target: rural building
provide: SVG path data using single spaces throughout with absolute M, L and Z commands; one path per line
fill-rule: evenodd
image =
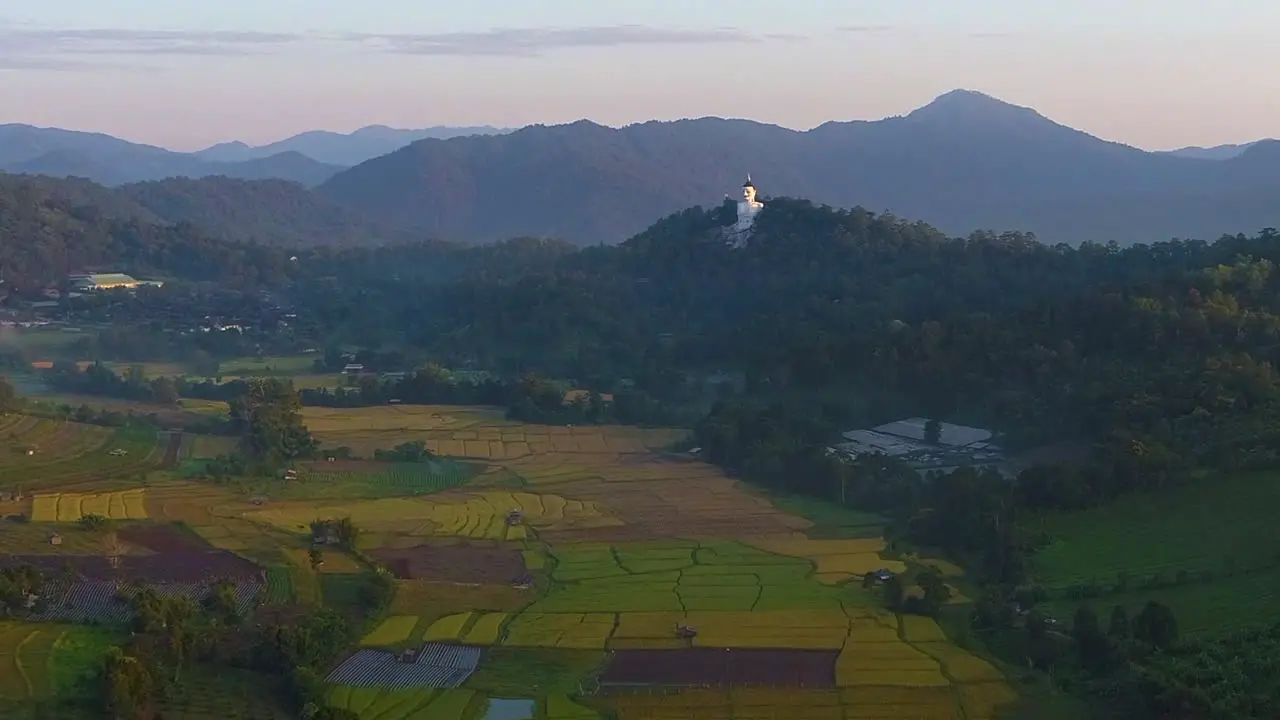
M 82 273 L 68 276 L 71 287 L 78 291 L 96 291 L 122 288 L 129 289 L 134 289 L 141 286 L 149 286 L 160 287 L 164 283 L 156 281 L 140 281 L 126 274 L 120 273 Z
M 565 392 L 563 398 L 563 405 L 570 405 L 580 402 L 587 402 L 591 396 L 591 391 L 583 389 L 573 389 Z M 614 395 L 607 393 L 600 393 L 601 402 L 608 403 L 612 403 L 614 399 Z
M 926 440 L 928 419 L 917 417 L 891 422 L 868 429 L 853 430 L 843 433 L 844 441 L 830 447 L 827 451 L 853 458 L 871 455 L 880 455 L 897 458 L 919 472 L 947 472 L 965 466 L 1001 466 L 1005 461 L 1002 449 L 994 441 L 995 433 L 990 430 L 939 422 L 937 443 Z

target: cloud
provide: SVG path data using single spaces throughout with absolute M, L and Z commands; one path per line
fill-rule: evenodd
M 351 34 L 347 38 L 388 53 L 422 55 L 536 57 L 556 50 L 651 45 L 687 45 L 757 43 L 773 39 L 794 38 L 780 35 L 761 36 L 750 34 L 734 28 L 720 28 L 703 30 L 667 29 L 638 25 L 565 28 L 508 28 L 483 31 L 418 34 Z
M 1017 33 L 1006 31 L 981 31 L 968 33 L 967 37 L 975 39 L 999 39 L 1015 37 Z
M 868 34 L 886 34 L 898 30 L 897 26 L 885 25 L 855 25 L 851 26 L 841 26 L 837 28 L 838 31 L 847 33 Z
M 322 43 L 353 46 L 363 50 L 391 54 L 449 56 L 534 57 L 560 50 L 636 46 L 763 43 L 799 40 L 803 37 L 779 33 L 755 35 L 730 27 L 699 29 L 669 29 L 638 25 L 556 28 L 501 28 L 471 32 L 379 34 L 355 33 L 336 35 L 240 31 L 148 30 L 113 28 L 54 28 L 0 21 L 0 69 L 82 70 L 109 67 L 99 59 L 87 62 L 86 58 L 185 56 L 251 56 L 278 53 L 299 45 Z
M 24 24 L 0 23 L 0 67 L 15 69 L 76 70 L 104 67 L 101 61 L 85 61 L 84 56 L 195 55 L 236 56 L 265 54 L 279 50 L 283 46 L 305 40 L 306 36 L 294 34 L 236 31 L 142 30 L 111 28 L 92 28 L 76 29 L 40 27 Z

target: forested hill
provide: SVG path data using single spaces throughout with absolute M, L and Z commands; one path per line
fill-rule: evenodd
M 249 242 L 275 247 L 348 246 L 385 244 L 425 239 L 425 232 L 402 230 L 364 217 L 360 213 L 335 205 L 295 183 L 279 180 L 241 180 L 223 177 L 195 179 L 179 178 L 108 188 L 80 178 L 57 179 L 35 175 L 0 175 L 0 193 L 11 207 L 28 207 L 41 202 L 52 202 L 96 216 L 121 220 L 135 219 L 148 224 L 194 224 L 207 235 L 231 242 Z
M 458 241 L 485 241 L 521 234 L 557 236 L 580 244 L 615 243 L 647 227 L 653 219 L 696 203 L 715 203 L 727 193 L 736 195 L 744 176 L 751 172 L 764 195 L 802 197 L 842 207 L 860 206 L 924 220 L 953 235 L 981 229 L 1030 231 L 1051 242 L 1154 242 L 1176 237 L 1208 238 L 1280 223 L 1280 191 L 1272 180 L 1280 170 L 1279 143 L 1260 142 L 1231 159 L 1211 160 L 1148 152 L 1097 138 L 1057 123 L 1033 111 L 973 92 L 955 91 L 907 115 L 873 122 L 832 122 L 804 132 L 749 121 L 714 118 L 644 123 L 616 129 L 584 121 L 558 126 L 531 126 L 506 135 L 421 141 L 333 176 L 316 190 L 325 197 L 378 218 Z
M 594 248 L 563 255 L 542 269 L 492 278 L 470 273 L 446 282 L 423 283 L 407 278 L 368 278 L 354 297 L 319 287 L 301 300 L 338 339 L 367 338 L 393 331 L 448 365 L 466 364 L 509 373 L 533 370 L 613 390 L 625 379 L 676 399 L 684 392 L 683 373 L 745 372 L 753 396 L 769 399 L 839 390 L 859 419 L 884 421 L 905 413 L 934 415 L 1007 429 L 1028 445 L 1062 436 L 1111 441 L 1126 433 L 1193 455 L 1235 441 L 1254 449 L 1234 456 L 1245 463 L 1271 429 L 1263 414 L 1248 419 L 1264 423 L 1245 430 L 1230 413 L 1206 419 L 1202 412 L 1220 402 L 1203 396 L 1205 388 L 1245 381 L 1280 356 L 1275 337 L 1280 237 L 1274 231 L 1205 242 L 1174 242 L 1123 249 L 1105 245 L 1047 246 L 1017 233 L 949 239 L 931 227 L 861 210 L 836 211 L 793 200 L 776 200 L 760 215 L 756 231 L 741 248 L 724 240 L 727 209 L 694 209 L 672 216 L 616 248 Z
M 6 291 L 33 298 L 46 286 L 62 284 L 70 270 L 113 270 L 166 279 L 215 281 L 234 288 L 280 289 L 297 280 L 340 283 L 351 288 L 392 278 L 414 283 L 439 282 L 465 273 L 483 279 L 509 278 L 515 274 L 545 272 L 573 247 L 561 242 L 522 237 L 478 249 L 387 233 L 385 244 L 356 244 L 361 232 L 372 227 L 297 192 L 302 188 L 280 181 L 252 183 L 227 179 L 176 180 L 109 189 L 88 181 L 0 174 L 0 277 Z M 291 211 L 305 218 L 314 235 L 287 224 Z M 276 202 L 254 202 L 271 196 Z

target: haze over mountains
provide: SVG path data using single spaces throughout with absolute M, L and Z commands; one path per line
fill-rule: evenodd
M 182 202 L 164 201 L 164 217 L 218 225 L 234 195 L 234 214 L 267 222 L 275 236 L 324 241 L 326 223 L 343 227 L 335 242 L 376 225 L 378 236 L 412 236 L 476 242 L 531 235 L 557 237 L 581 244 L 615 243 L 649 226 L 656 219 L 695 204 L 713 205 L 738 192 L 745 174 L 751 173 L 763 196 L 798 196 L 834 206 L 859 206 L 933 224 L 953 236 L 979 229 L 1032 231 L 1046 242 L 1115 241 L 1123 245 L 1182 237 L 1208 238 L 1280 225 L 1280 141 L 1267 140 L 1240 146 L 1153 153 L 1104 140 L 1052 121 L 1036 112 L 971 91 L 954 91 L 907 115 L 877 121 L 831 122 L 804 132 L 746 120 L 704 119 L 643 123 L 617 129 L 585 121 L 506 132 L 489 127 L 397 131 L 375 127 L 349 134 L 307 133 L 259 148 L 227 143 L 193 154 L 174 153 L 98 135 L 0 127 L 0 169 L 55 175 L 76 174 L 111 185 L 175 175 L 224 175 L 245 180 L 279 178 L 315 187 L 310 191 L 283 183 L 189 181 L 148 186 L 147 197 L 176 192 Z M 26 138 L 25 153 L 14 151 L 10 137 Z M 359 161 L 390 146 L 389 152 Z
M 343 169 L 400 148 L 416 140 L 426 138 L 449 138 L 461 135 L 501 133 L 506 130 L 489 127 L 435 127 L 420 129 L 397 129 L 380 126 L 366 127 L 349 134 L 314 130 L 256 148 L 240 142 L 223 143 L 194 153 L 177 152 L 154 146 L 126 141 L 104 134 L 10 124 L 0 126 L 0 170 L 12 173 L 84 177 L 110 186 L 175 177 L 223 176 L 241 179 L 285 179 L 313 187 Z
M 260 146 L 251 146 L 241 142 L 222 143 L 193 154 L 204 160 L 220 162 L 240 162 L 266 158 L 285 152 L 295 152 L 322 163 L 349 167 L 397 150 L 415 141 L 429 138 L 440 139 L 474 135 L 491 135 L 505 133 L 512 130 L 488 126 L 464 127 L 438 126 L 420 129 L 400 129 L 377 125 L 362 128 L 347 134 L 325 131 L 308 131 L 280 141 Z
M 1236 157 L 1215 161 L 1150 152 L 1107 141 L 1056 123 L 1032 110 L 969 91 L 954 91 L 907 115 L 873 122 L 830 122 L 805 133 L 749 121 L 712 118 L 674 122 L 649 122 L 615 130 L 585 121 L 557 127 L 532 126 L 503 136 L 421 141 L 333 176 L 316 190 L 336 202 L 400 225 L 418 226 L 439 237 L 490 240 L 521 234 L 551 235 L 579 243 L 614 242 L 647 227 L 652 220 L 695 203 L 714 204 L 737 191 L 748 171 L 763 195 L 802 197 L 837 206 L 859 206 L 933 224 L 951 235 L 965 235 L 975 229 L 1030 230 L 1047 242 L 1116 241 L 1123 244 L 1251 231 L 1280 224 L 1280 141 L 1258 142 Z

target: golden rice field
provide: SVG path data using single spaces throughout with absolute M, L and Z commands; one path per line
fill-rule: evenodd
M 793 557 L 809 559 L 815 563 L 815 578 L 821 582 L 834 584 L 847 581 L 881 569 L 887 569 L 895 573 L 906 572 L 906 566 L 902 561 L 885 559 L 880 556 L 885 550 L 884 538 L 874 538 L 839 540 L 820 540 L 810 539 L 799 532 L 787 537 L 762 538 L 746 541 L 751 545 L 770 552 Z
M 113 520 L 139 520 L 147 518 L 144 489 L 123 491 L 91 494 L 73 493 L 54 493 L 38 494 L 33 497 L 31 519 L 35 522 L 76 522 L 89 514 Z
M 267 507 L 245 511 L 243 517 L 254 522 L 267 524 L 294 533 L 308 532 L 311 520 L 348 517 L 364 531 L 360 541 L 362 549 L 381 547 L 414 547 L 427 537 L 458 537 L 501 540 L 522 540 L 523 529 L 507 527 L 506 518 L 511 509 L 523 511 L 525 523 L 536 531 L 611 527 L 623 524 L 595 502 L 566 499 L 557 495 L 490 490 L 477 492 L 451 492 L 422 497 L 320 502 L 279 502 Z
M 684 436 L 684 431 L 613 426 L 537 426 L 506 420 L 501 411 L 487 408 L 461 408 L 450 406 L 382 406 L 352 409 L 304 408 L 304 421 L 317 439 L 326 447 L 347 446 L 361 456 L 372 456 L 374 449 L 387 449 L 404 442 L 423 441 L 432 452 L 451 457 L 498 461 L 556 452 L 611 455 L 643 453 L 666 446 Z
M 679 431 L 604 427 L 549 427 L 512 423 L 490 409 L 385 407 L 344 410 L 305 408 L 306 422 L 326 446 L 348 445 L 359 455 L 418 439 L 437 452 L 485 461 L 491 468 L 462 487 L 417 497 L 254 501 L 228 485 L 153 479 L 146 487 L 101 485 L 120 473 L 84 474 L 123 439 L 104 428 L 0 417 L 0 443 L 36 445 L 37 454 L 0 453 L 0 474 L 24 463 L 60 464 L 68 484 L 28 493 L 31 515 L 37 522 L 73 522 L 90 513 L 123 520 L 182 521 L 211 544 L 261 562 L 290 580 L 293 598 L 316 601 L 334 574 L 358 573 L 363 565 L 350 555 L 326 547 L 319 573 L 311 570 L 306 539 L 312 520 L 348 517 L 361 529 L 361 550 L 408 550 L 422 545 L 517 550 L 539 581 L 529 588 L 425 579 L 399 580 L 389 612 L 359 642 L 364 647 L 399 648 L 434 640 L 486 647 L 486 653 L 602 657 L 610 651 L 698 648 L 823 650 L 834 654 L 837 688 L 826 690 L 745 688 L 616 693 L 571 700 L 577 681 L 537 691 L 539 718 L 581 720 L 597 717 L 594 708 L 617 712 L 619 719 L 702 718 L 835 718 L 855 720 L 989 720 L 1015 696 L 997 667 L 951 643 L 933 620 L 887 614 L 859 581 L 868 570 L 906 571 L 903 560 L 886 558 L 882 539 L 813 539 L 805 533 L 812 525 L 709 465 L 656 452 L 681 436 Z M 185 452 L 192 457 L 210 457 L 234 450 L 229 439 L 188 435 Z M 345 705 L 386 709 L 394 700 L 365 702 L 367 693 L 338 689 Z M 512 509 L 522 512 L 522 524 L 509 528 L 504 520 Z M 461 701 L 464 694 L 431 696 L 429 703 Z M 41 545 L 43 533 L 34 533 L 14 546 Z M 152 453 L 153 439 L 142 454 L 120 459 L 137 464 Z M 692 639 L 677 637 L 680 624 L 698 628 Z M 959 578 L 960 568 L 938 563 L 946 578 Z M 513 670 L 512 685 L 535 681 Z
M 813 523 L 781 509 L 711 466 L 654 452 L 679 438 L 678 431 L 623 428 L 533 426 L 511 422 L 489 409 L 382 407 L 351 412 L 307 408 L 307 423 L 326 446 L 347 445 L 359 454 L 419 439 L 437 453 L 486 461 L 491 465 L 466 488 L 415 498 L 273 504 L 243 511 L 245 521 L 302 534 L 315 517 L 349 517 L 366 531 L 361 548 L 410 549 L 432 538 L 455 537 L 518 545 L 530 570 L 545 575 L 548 585 L 538 590 L 401 580 L 389 618 L 362 640 L 366 646 L 401 647 L 423 641 L 459 642 L 509 652 L 583 654 L 692 647 L 835 652 L 835 690 L 737 688 L 721 691 L 606 693 L 587 702 L 627 718 L 793 718 L 986 720 L 1014 696 L 997 667 L 950 643 L 933 619 L 894 615 L 879 608 L 879 600 L 860 586 L 863 574 L 874 570 L 908 571 L 903 559 L 887 559 L 882 538 L 814 539 L 804 533 Z M 503 519 L 513 509 L 522 511 L 527 536 L 512 535 Z M 962 575 L 956 566 L 930 560 L 950 579 Z M 693 639 L 677 636 L 681 624 L 698 629 Z

